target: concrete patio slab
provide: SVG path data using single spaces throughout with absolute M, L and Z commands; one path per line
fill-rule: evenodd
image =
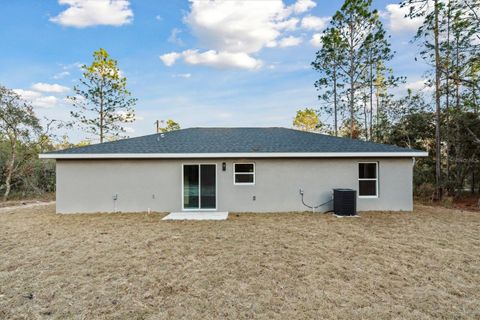
M 163 220 L 226 220 L 228 217 L 228 212 L 224 212 L 202 211 L 195 211 L 193 212 L 172 212 L 162 219 Z

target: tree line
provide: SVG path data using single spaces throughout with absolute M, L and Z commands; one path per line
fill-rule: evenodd
M 67 97 L 72 107 L 70 121 L 61 121 L 53 119 L 41 119 L 36 115 L 30 102 L 26 101 L 13 90 L 0 85 L 0 191 L 3 201 L 7 200 L 13 195 L 19 199 L 55 191 L 55 165 L 53 161 L 38 160 L 38 155 L 43 152 L 82 146 L 90 144 L 92 140 L 100 142 L 110 141 L 125 137 L 126 131 L 125 125 L 135 121 L 135 106 L 137 101 L 127 89 L 127 79 L 121 73 L 116 60 L 112 59 L 106 50 L 101 49 L 93 53 L 93 60 L 91 64 L 82 66 L 82 76 L 73 89 L 73 95 Z M 70 143 L 67 136 L 57 137 L 55 132 L 62 128 L 70 129 L 76 126 L 87 134 L 88 138 L 78 143 Z M 180 129 L 180 125 L 172 120 L 157 122 L 157 132 L 163 132 Z
M 386 143 L 429 151 L 429 158 L 418 160 L 415 169 L 415 191 L 424 193 L 433 200 L 441 200 L 444 195 L 459 196 L 468 188 L 472 193 L 480 190 L 480 119 L 479 114 L 480 74 L 480 0 L 406 0 L 400 4 L 407 12 L 406 18 L 419 18 L 424 21 L 411 41 L 418 47 L 418 57 L 431 67 L 424 76 L 426 85 L 432 93 L 408 90 L 401 94 L 397 93 L 407 78 L 397 74 L 390 65 L 395 53 L 391 50 L 390 38 L 383 26 L 377 10 L 372 9 L 372 0 L 346 0 L 342 6 L 334 15 L 321 37 L 322 46 L 311 65 L 320 75 L 314 85 L 319 93 L 320 106 L 312 117 L 312 108 L 298 111 L 294 121 L 294 127 L 324 132 L 329 134 L 382 143 Z

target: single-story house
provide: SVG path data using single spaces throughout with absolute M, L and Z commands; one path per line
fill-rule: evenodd
M 359 211 L 376 210 L 400 210 L 409 211 L 413 209 L 412 180 L 415 157 L 427 156 L 426 152 L 394 146 L 275 127 L 271 128 L 191 128 L 74 148 L 41 154 L 40 158 L 56 160 L 56 209 L 58 213 L 119 212 L 139 212 L 152 211 L 163 212 L 197 210 L 240 212 L 286 212 L 311 210 L 305 205 L 314 206 L 325 203 L 318 211 L 326 211 L 331 209 L 332 188 L 349 188 L 357 190 L 357 207 Z

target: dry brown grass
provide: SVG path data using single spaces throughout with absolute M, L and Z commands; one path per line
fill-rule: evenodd
M 21 195 L 14 195 L 10 196 L 9 200 L 5 201 L 0 200 L 0 208 L 10 207 L 17 206 L 32 204 L 44 202 L 48 202 L 55 201 L 55 193 L 44 193 L 44 194 L 26 197 L 22 197 Z
M 480 214 L 421 206 L 413 213 L 367 213 L 358 218 L 336 218 L 330 215 L 296 214 L 241 214 L 220 222 L 193 222 L 161 221 L 162 214 L 127 214 L 55 215 L 52 207 L 24 209 L 0 214 L 0 319 L 66 318 L 81 319 L 142 319 L 175 318 L 203 319 L 222 318 L 242 319 L 259 318 L 265 319 L 276 318 L 298 319 L 311 318 L 427 319 L 480 318 Z

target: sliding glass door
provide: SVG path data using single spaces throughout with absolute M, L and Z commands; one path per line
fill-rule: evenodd
M 216 209 L 216 164 L 185 164 L 183 167 L 183 209 Z

